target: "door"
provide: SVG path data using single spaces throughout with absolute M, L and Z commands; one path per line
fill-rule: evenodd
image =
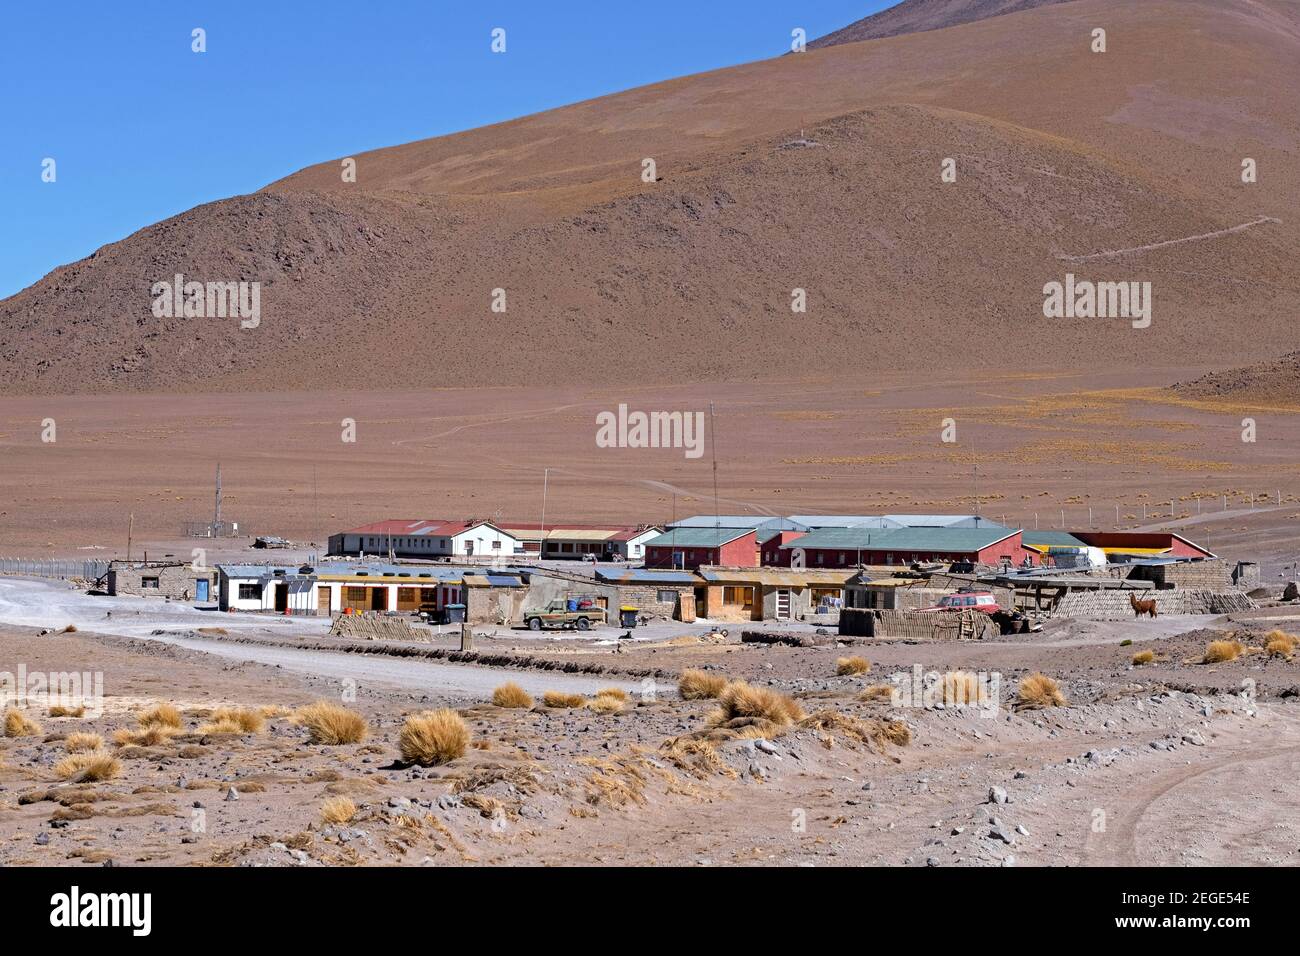
M 318 585 L 317 591 L 318 603 L 318 612 L 327 615 L 331 612 L 331 594 L 332 588 L 324 585 Z
M 279 582 L 273 585 L 275 590 L 274 599 L 274 608 L 276 612 L 283 612 L 287 610 L 288 602 L 288 590 L 287 583 L 283 582 Z
M 791 612 L 791 591 L 787 588 L 777 589 L 776 596 L 776 617 L 779 619 L 786 619 L 790 618 Z
M 465 544 L 465 554 L 468 556 L 472 556 L 474 553 L 474 544 L 473 540 L 467 540 Z
M 210 581 L 206 578 L 201 579 L 196 579 L 196 585 L 195 589 L 196 601 L 203 602 L 209 601 L 209 593 Z

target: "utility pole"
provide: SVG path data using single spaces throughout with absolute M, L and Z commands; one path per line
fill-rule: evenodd
M 131 560 L 133 530 L 134 516 L 132 512 L 129 516 L 127 551 L 126 557 L 128 564 Z
M 710 400 L 710 437 L 712 456 L 713 487 L 715 511 L 715 540 L 720 537 L 720 524 L 718 490 L 718 478 L 716 444 L 716 432 L 714 416 L 714 403 Z
M 222 512 L 222 489 L 221 466 L 219 461 L 216 467 L 215 497 L 214 508 L 214 518 L 211 532 L 211 536 L 215 538 L 219 536 L 221 532 Z
M 545 531 L 546 511 L 549 476 L 549 468 L 544 468 L 544 479 L 543 496 L 541 516 L 541 527 L 539 535 L 539 566 L 544 559 L 545 543 Z

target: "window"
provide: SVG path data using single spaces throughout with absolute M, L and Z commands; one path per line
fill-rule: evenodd
M 141 577 L 141 589 L 160 589 L 160 579 L 156 576 L 150 577 Z
M 501 550 L 501 540 L 494 540 L 491 546 L 493 550 Z
M 746 586 L 724 586 L 723 604 L 740 606 L 746 609 L 752 609 L 753 603 L 753 588 Z
M 656 598 L 659 603 L 675 603 L 677 598 L 677 592 L 673 590 L 657 590 L 657 598 Z
M 240 583 L 238 587 L 238 600 L 261 600 L 261 585 L 256 583 Z

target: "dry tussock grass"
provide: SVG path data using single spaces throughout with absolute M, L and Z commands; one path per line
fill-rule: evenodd
M 175 706 L 169 703 L 159 703 L 137 715 L 137 722 L 141 728 L 164 727 L 179 729 L 183 726 L 181 713 Z
M 569 693 L 547 690 L 543 696 L 543 702 L 546 707 L 560 709 L 582 707 L 586 702 L 586 698 L 580 694 Z
M 837 734 L 851 741 L 867 745 L 883 753 L 887 745 L 906 746 L 912 741 L 911 732 L 906 723 L 900 720 L 859 719 L 826 708 L 799 720 L 799 726 L 820 731 L 830 735 Z
M 1289 660 L 1292 656 L 1297 645 L 1297 638 L 1279 630 L 1272 630 L 1266 636 L 1266 643 L 1264 647 L 1265 652 L 1271 657 L 1281 657 Z
M 685 700 L 700 699 L 712 699 L 718 697 L 727 684 L 727 680 L 724 676 L 712 674 L 698 669 L 685 669 L 680 675 L 678 688 L 680 696 Z
M 866 702 L 882 700 L 887 701 L 892 700 L 893 692 L 893 687 L 888 684 L 876 684 L 868 687 L 859 694 L 859 700 Z
M 1132 662 L 1134 665 L 1139 666 L 1152 663 L 1155 659 L 1155 655 L 1153 651 L 1149 650 L 1144 650 L 1133 655 Z
M 644 790 L 646 783 L 645 773 L 631 758 L 617 757 L 605 760 L 591 757 L 578 759 L 578 763 L 594 768 L 586 783 L 586 802 L 594 807 L 604 803 L 616 806 L 624 806 L 630 803 L 645 804 Z
M 242 735 L 244 732 L 238 722 L 228 717 L 203 724 L 198 729 L 198 733 L 205 735 Z
M 399 746 L 402 757 L 408 763 L 426 766 L 445 764 L 464 755 L 470 742 L 470 731 L 465 722 L 455 710 L 444 708 L 408 717 L 399 734 Z
M 41 726 L 34 720 L 28 717 L 15 707 L 11 707 L 6 710 L 4 718 L 4 736 L 12 738 L 39 735 L 42 731 Z
M 787 726 L 803 718 L 804 714 L 801 707 L 790 697 L 768 688 L 756 687 L 742 681 L 734 681 L 726 685 L 718 698 L 721 710 L 728 721 L 748 718 L 766 720 L 778 726 Z
M 1235 640 L 1218 640 L 1209 642 L 1201 662 L 1206 664 L 1228 662 L 1235 660 L 1245 651 L 1244 645 Z
M 219 707 L 212 713 L 212 720 L 216 723 L 232 723 L 239 727 L 239 733 L 250 734 L 260 734 L 265 730 L 266 718 L 260 709 L 251 708 Z
M 625 708 L 625 704 L 622 699 L 602 693 L 598 695 L 586 704 L 587 709 L 599 714 L 613 714 L 622 712 Z
M 103 738 L 97 733 L 74 732 L 65 739 L 65 748 L 68 753 L 75 753 L 102 750 L 104 743 Z
M 1023 709 L 1037 709 L 1066 706 L 1067 700 L 1057 681 L 1041 673 L 1034 673 L 1023 678 L 1020 682 L 1018 689 L 1017 706 Z
M 718 774 L 733 778 L 739 775 L 724 762 L 711 741 L 687 737 L 675 737 L 664 741 L 660 747 L 661 754 L 676 767 L 698 778 L 702 779 L 712 774 Z
M 620 688 L 614 687 L 603 689 L 597 692 L 597 697 L 612 697 L 626 703 L 630 700 L 630 695 L 624 690 Z
M 54 767 L 54 772 L 60 779 L 81 782 L 101 781 L 115 778 L 121 774 L 121 763 L 114 757 L 102 751 L 95 750 L 81 753 L 73 753 L 59 761 Z
M 48 712 L 48 716 L 52 718 L 61 718 L 65 717 L 78 718 L 84 717 L 86 710 L 85 706 L 69 707 L 58 705 L 49 706 Z
M 320 700 L 300 708 L 293 716 L 294 721 L 307 729 L 310 743 L 334 746 L 359 743 L 364 740 L 369 731 L 368 723 L 361 714 L 327 700 Z
M 179 728 L 159 725 L 153 725 L 140 730 L 134 730 L 127 728 L 121 728 L 114 732 L 113 737 L 114 744 L 120 747 L 134 746 L 139 747 L 151 747 L 165 744 L 181 732 Z
M 285 706 L 276 704 L 277 705 L 264 705 L 259 708 L 260 712 L 265 719 L 270 720 L 291 716 L 293 712 L 292 709 Z
M 326 799 L 322 805 L 321 812 L 322 820 L 328 824 L 344 824 L 350 822 L 355 816 L 357 812 L 356 804 L 350 799 L 344 796 L 337 796 Z
M 839 657 L 836 662 L 836 676 L 850 676 L 863 674 L 869 671 L 871 666 L 869 661 L 865 658 L 860 656 Z
M 514 682 L 508 682 L 494 689 L 491 702 L 498 707 L 516 709 L 530 709 L 533 705 L 533 699 L 524 689 Z

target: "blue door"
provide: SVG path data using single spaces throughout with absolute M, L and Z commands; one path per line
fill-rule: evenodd
M 205 602 L 209 601 L 209 589 L 210 583 L 209 579 L 205 578 L 196 580 L 196 601 Z

